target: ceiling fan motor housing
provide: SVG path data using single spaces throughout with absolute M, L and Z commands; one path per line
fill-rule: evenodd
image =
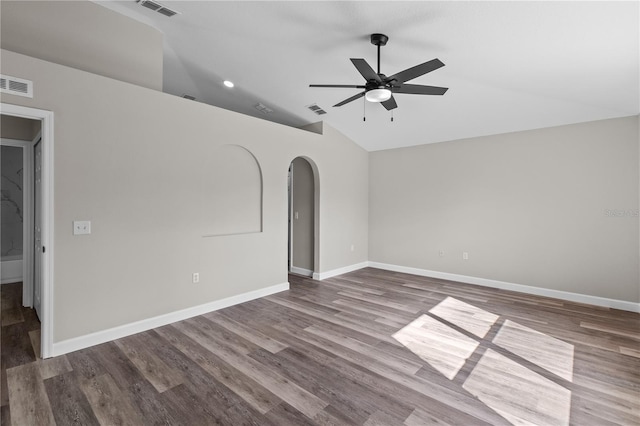
M 385 46 L 388 40 L 388 36 L 379 33 L 375 33 L 371 35 L 371 42 L 373 45 L 380 46 Z

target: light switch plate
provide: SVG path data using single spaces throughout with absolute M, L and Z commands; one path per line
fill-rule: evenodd
M 91 234 L 91 222 L 89 221 L 74 221 L 73 224 L 73 235 L 82 235 Z

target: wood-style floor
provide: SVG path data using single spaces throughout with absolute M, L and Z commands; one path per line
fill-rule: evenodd
M 18 310 L 20 292 L 8 285 L 2 285 L 2 425 L 157 425 L 409 425 L 640 425 L 640 315 L 632 313 L 368 268 L 320 282 L 290 275 L 291 290 L 45 361 L 36 358 L 32 345 L 37 343 L 31 311 Z

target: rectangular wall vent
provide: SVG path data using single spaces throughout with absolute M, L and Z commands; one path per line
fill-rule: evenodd
M 254 107 L 261 112 L 265 114 L 269 114 L 273 112 L 273 110 L 261 103 L 259 103 L 254 106 Z
M 136 0 L 140 5 L 168 17 L 171 17 L 175 15 L 180 13 L 161 4 L 155 1 L 149 0 Z
M 165 8 L 167 7 L 163 7 L 159 9 L 158 8 L 157 12 L 168 17 L 171 17 L 179 13 L 171 9 Z
M 0 75 L 0 92 L 14 95 L 26 97 L 33 98 L 33 82 L 28 80 L 18 78 L 5 75 Z
M 186 94 L 183 94 L 182 97 L 183 98 L 190 100 L 196 100 L 196 98 L 194 96 Z
M 312 105 L 307 106 L 307 108 L 318 115 L 321 115 L 326 114 L 326 111 L 324 110 L 316 104 L 312 104 Z

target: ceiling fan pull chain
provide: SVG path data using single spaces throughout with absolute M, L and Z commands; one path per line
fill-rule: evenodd
M 363 121 L 366 121 L 366 102 L 364 96 L 363 99 Z
M 391 110 L 391 117 L 390 121 L 393 122 L 394 120 L 393 114 L 393 110 Z

